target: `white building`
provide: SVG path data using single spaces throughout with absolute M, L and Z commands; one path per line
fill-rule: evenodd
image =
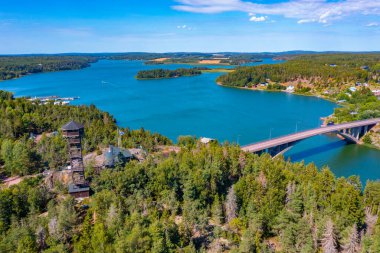
M 200 138 L 200 142 L 204 144 L 207 144 L 213 141 L 214 141 L 214 139 L 205 137 L 201 137 L 203 138 Z
M 352 92 L 356 92 L 357 90 L 357 88 L 355 87 L 351 87 L 348 89 Z
M 295 88 L 294 86 L 289 86 L 286 88 L 286 92 L 294 92 Z
M 380 90 L 371 90 L 374 95 L 376 96 L 380 96 Z

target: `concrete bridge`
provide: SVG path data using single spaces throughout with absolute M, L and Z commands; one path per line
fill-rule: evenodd
M 343 137 L 347 142 L 354 143 L 358 143 L 361 137 L 362 137 L 377 124 L 380 123 L 380 117 L 375 119 L 371 119 L 340 124 L 322 127 L 280 137 L 269 140 L 256 143 L 248 145 L 242 147 L 242 150 L 247 152 L 260 154 L 265 152 L 269 154 L 274 157 L 280 154 L 284 153 L 291 148 L 297 143 L 303 140 L 317 135 L 329 133 L 336 133 Z

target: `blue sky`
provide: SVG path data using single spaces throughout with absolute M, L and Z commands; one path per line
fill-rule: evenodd
M 0 54 L 84 52 L 173 52 L 177 51 L 218 52 L 224 51 L 251 52 L 299 50 L 309 50 L 324 51 L 329 50 L 352 51 L 380 51 L 380 0 L 273 0 L 269 1 L 261 0 L 93 0 L 63 0 L 59 1 L 43 0 L 0 0 Z

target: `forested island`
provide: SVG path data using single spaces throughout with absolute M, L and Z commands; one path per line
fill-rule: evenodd
M 25 75 L 37 73 L 47 72 L 68 70 L 72 70 L 84 68 L 90 66 L 90 63 L 96 62 L 98 58 L 94 56 L 75 56 L 55 55 L 48 56 L 50 55 L 43 56 L 31 55 L 29 56 L 0 56 L 0 80 L 5 80 L 17 78 Z
M 22 98 L 14 98 L 11 93 L 0 90 L 0 170 L 2 177 L 23 176 L 21 182 L 10 186 L 2 185 L 0 192 L 0 252 L 195 252 L 199 251 L 262 252 L 380 252 L 380 226 L 378 220 L 380 201 L 380 183 L 367 181 L 364 191 L 358 177 L 336 178 L 327 167 L 319 170 L 312 164 L 292 163 L 281 158 L 273 159 L 267 155 L 259 156 L 243 152 L 235 145 L 215 142 L 205 145 L 193 137 L 178 137 L 178 151 L 164 154 L 159 147 L 173 145 L 168 138 L 142 130 L 121 129 L 125 134 L 120 137 L 122 147 L 143 146 L 148 152 L 144 161 L 130 161 L 125 165 L 117 164 L 115 168 L 96 170 L 90 161 L 86 166 L 86 176 L 93 192 L 90 198 L 79 203 L 67 193 L 67 186 L 59 177 L 55 177 L 53 187 L 45 178 L 44 170 L 56 174 L 63 173 L 61 167 L 67 165 L 67 142 L 60 133 L 60 126 L 72 119 L 84 123 L 86 135 L 83 144 L 85 154 L 101 152 L 102 148 L 117 142 L 118 132 L 115 119 L 107 113 L 99 111 L 95 106 L 62 106 L 51 104 L 42 104 Z M 31 138 L 31 134 L 43 136 L 39 141 Z
M 202 74 L 202 73 L 201 69 L 197 68 L 180 68 L 175 70 L 161 69 L 155 69 L 151 70 L 139 71 L 136 76 L 136 78 L 141 80 L 148 79 L 157 79 L 172 78 L 176 78 L 184 76 L 194 76 Z

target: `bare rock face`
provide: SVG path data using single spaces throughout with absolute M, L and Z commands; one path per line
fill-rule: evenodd
M 371 130 L 370 135 L 371 141 L 373 145 L 379 148 L 380 148 L 380 124 L 377 125 Z
M 69 185 L 72 181 L 72 177 L 71 172 L 70 170 L 64 170 L 60 171 L 51 171 L 45 178 L 45 185 L 50 189 L 54 188 L 54 187 L 57 181 L 65 185 Z
M 100 152 L 98 151 L 93 152 L 88 154 L 84 156 L 83 161 L 85 166 L 91 165 L 95 167 L 101 167 L 104 165 L 105 159 L 104 155 L 103 154 L 107 151 L 106 149 L 102 149 Z

